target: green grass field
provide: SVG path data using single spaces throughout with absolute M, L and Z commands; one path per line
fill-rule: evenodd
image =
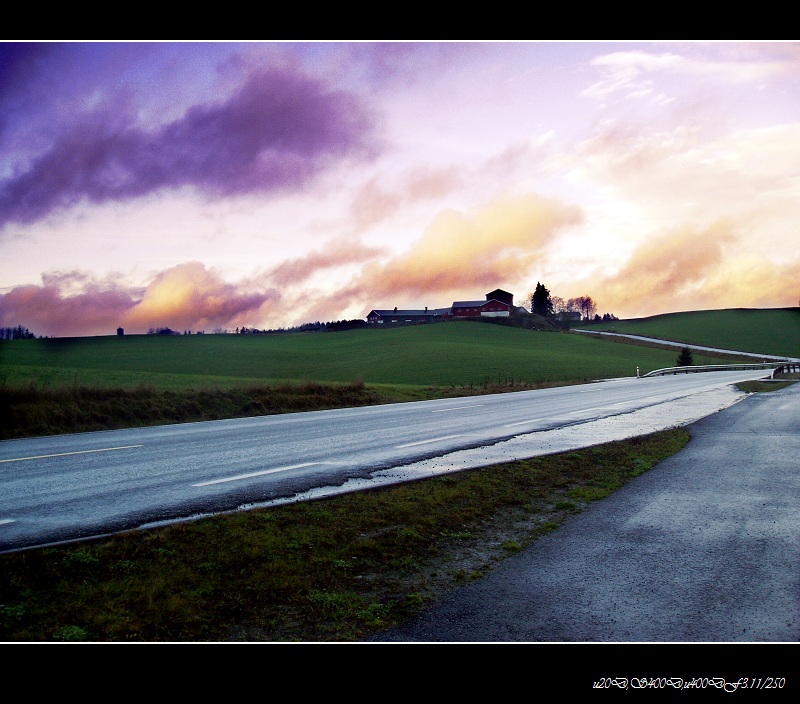
M 323 409 L 511 391 L 633 375 L 676 365 L 676 350 L 572 333 L 548 332 L 475 322 L 454 322 L 387 329 L 364 329 L 338 332 L 252 335 L 120 336 L 0 341 L 0 439 Z M 710 334 L 737 322 L 737 311 L 718 311 L 696 324 L 696 314 L 678 314 L 678 322 L 686 316 L 688 333 L 672 333 L 660 316 L 649 333 L 693 342 L 703 332 L 705 345 L 731 347 L 730 338 Z M 775 311 L 761 311 L 762 315 L 749 315 L 739 337 L 757 340 L 750 349 L 775 354 L 786 345 L 782 336 L 797 318 L 788 310 L 776 321 Z M 694 364 L 720 363 L 714 356 L 694 354 Z
M 489 324 L 451 322 L 386 330 L 358 330 L 330 333 L 255 335 L 136 336 L 19 340 L 0 343 L 0 383 L 14 387 L 94 386 L 104 388 L 134 388 L 145 384 L 161 389 L 182 390 L 208 387 L 225 388 L 254 384 L 267 385 L 288 382 L 331 382 L 348 384 L 358 380 L 370 385 L 461 387 L 495 384 L 577 381 L 635 375 L 637 365 L 643 372 L 674 365 L 676 352 L 621 344 L 572 334 L 538 332 Z M 714 358 L 695 356 L 696 364 L 713 363 Z
M 632 334 L 693 344 L 747 352 L 800 357 L 800 308 L 779 309 L 732 309 L 673 313 L 638 319 L 625 320 L 579 326 L 584 329 Z

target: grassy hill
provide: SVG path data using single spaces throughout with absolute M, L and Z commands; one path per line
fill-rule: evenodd
M 671 313 L 644 318 L 580 325 L 582 329 L 640 335 L 679 342 L 739 351 L 800 357 L 800 307 L 777 309 L 729 309 Z
M 518 390 L 633 375 L 675 365 L 676 351 L 571 333 L 547 332 L 475 322 L 456 321 L 386 329 L 364 329 L 336 332 L 253 335 L 121 336 L 0 341 L 0 439 L 323 409 Z M 724 347 L 736 347 L 720 334 L 714 337 L 709 331 L 727 332 L 724 324 L 712 325 L 707 318 L 695 324 L 696 314 L 678 314 L 674 329 L 662 320 L 642 329 L 635 320 L 616 323 L 617 329 Z M 772 315 L 748 317 L 747 326 L 737 337 L 753 336 L 752 349 L 767 353 L 793 348 L 782 336 L 796 318 L 790 310 L 778 322 Z M 734 326 L 736 321 L 729 311 L 717 311 L 713 317 Z M 713 356 L 694 354 L 695 365 L 720 362 Z
M 674 351 L 629 346 L 574 334 L 548 333 L 473 322 L 450 322 L 393 329 L 371 329 L 329 333 L 252 335 L 134 336 L 22 340 L 0 342 L 0 381 L 9 386 L 33 385 L 37 388 L 81 385 L 105 388 L 134 388 L 143 384 L 162 389 L 230 388 L 241 385 L 316 382 L 351 384 L 355 380 L 369 385 L 450 386 L 574 381 L 634 375 L 637 365 L 644 371 L 674 364 Z

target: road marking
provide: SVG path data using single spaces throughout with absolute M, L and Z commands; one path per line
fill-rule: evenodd
M 309 462 L 285 467 L 277 468 L 220 479 L 195 484 L 191 485 L 195 487 L 200 487 L 234 481 L 237 481 L 259 476 L 312 466 L 332 463 L 320 462 Z
M 0 519 L 0 525 L 2 525 L 11 523 L 15 522 L 15 519 Z
M 472 408 L 481 407 L 485 404 L 475 404 L 473 405 L 462 406 L 456 407 L 436 410 L 430 411 L 433 413 L 447 412 L 456 410 Z
M 43 459 L 84 454 L 104 452 L 138 448 L 144 446 L 140 444 L 136 445 L 115 447 L 61 453 L 46 455 L 25 457 L 6 459 L 0 460 L 0 463 L 5 463 L 32 460 Z
M 420 445 L 425 444 L 433 443 L 456 438 L 463 437 L 463 434 L 459 434 L 457 435 L 446 436 L 420 441 L 414 442 L 396 446 L 395 445 L 396 449 L 401 449 Z
M 538 419 L 532 419 L 528 420 L 505 425 L 504 427 L 513 427 L 521 425 L 525 425 L 533 423 L 539 422 L 543 419 L 540 418 L 536 418 Z
M 570 415 L 578 415 L 591 412 L 598 411 L 606 411 L 615 409 L 622 406 L 627 406 L 632 405 L 638 403 L 638 401 L 627 401 L 614 404 L 591 408 L 570 412 Z

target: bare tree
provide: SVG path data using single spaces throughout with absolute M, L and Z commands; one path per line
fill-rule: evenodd
M 581 312 L 582 315 L 585 320 L 591 320 L 597 312 L 597 305 L 590 296 L 584 295 L 568 301 L 568 305 L 574 305 L 576 310 Z
M 568 311 L 569 310 L 567 302 L 562 298 L 554 295 L 551 299 L 554 314 L 560 314 Z
M 580 312 L 581 308 L 580 307 L 580 303 L 578 298 L 570 298 L 566 303 L 566 312 Z

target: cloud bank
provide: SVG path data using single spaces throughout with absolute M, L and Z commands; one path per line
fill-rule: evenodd
M 378 147 L 374 117 L 352 94 L 329 88 L 325 83 L 290 67 L 268 68 L 250 76 L 238 92 L 224 102 L 199 104 L 190 108 L 182 118 L 149 132 L 126 115 L 103 110 L 87 115 L 81 123 L 60 134 L 44 153 L 0 182 L 0 227 L 13 223 L 28 224 L 84 201 L 96 204 L 137 198 L 167 189 L 192 188 L 210 198 L 299 189 L 344 158 L 366 158 Z
M 132 287 L 102 285 L 82 277 L 43 276 L 43 285 L 19 286 L 0 296 L 0 326 L 15 326 L 24 323 L 33 333 L 51 336 L 85 336 L 111 334 L 120 326 L 132 333 L 144 333 L 151 328 L 168 327 L 180 331 L 209 331 L 237 326 L 252 326 L 256 321 L 269 318 L 271 310 L 281 299 L 276 288 L 250 292 L 243 286 L 224 281 L 220 275 L 198 262 L 188 262 L 158 273 L 143 291 Z M 74 291 L 76 279 L 82 279 L 78 292 Z
M 775 301 L 785 301 L 785 307 L 796 305 L 800 295 L 800 282 L 797 262 L 777 263 L 763 255 L 749 253 L 728 255 L 727 250 L 735 252 L 744 235 L 730 222 L 721 220 L 703 229 L 683 226 L 649 239 L 635 250 L 625 264 L 613 275 L 586 279 L 579 284 L 597 301 L 605 312 L 626 311 L 626 317 L 655 315 L 663 312 L 742 307 L 775 307 Z
M 242 327 L 276 328 L 317 320 L 363 317 L 372 307 L 438 307 L 501 287 L 521 298 L 541 280 L 556 297 L 593 296 L 602 312 L 631 317 L 681 309 L 795 305 L 799 298 L 795 224 L 800 216 L 800 43 L 636 43 L 94 43 L 0 43 L 0 317 L 3 325 L 24 325 L 38 334 L 112 334 L 119 324 L 134 333 L 160 326 L 191 330 Z
M 328 296 L 323 303 L 307 312 L 318 320 L 357 304 L 367 308 L 358 317 L 364 317 L 370 308 L 403 307 L 408 304 L 422 307 L 429 301 L 431 307 L 448 306 L 456 296 L 467 299 L 482 298 L 485 287 L 513 286 L 525 281 L 534 265 L 546 259 L 549 251 L 565 229 L 582 221 L 582 211 L 577 207 L 533 194 L 502 197 L 473 212 L 464 213 L 452 210 L 441 213 L 432 223 L 421 238 L 411 244 L 407 251 L 382 262 L 369 264 L 346 286 Z

